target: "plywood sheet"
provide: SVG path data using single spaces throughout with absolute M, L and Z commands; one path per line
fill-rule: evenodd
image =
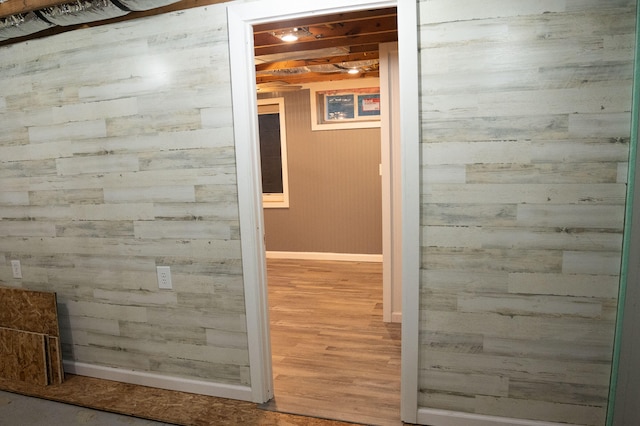
M 49 381 L 50 384 L 61 384 L 64 380 L 64 373 L 61 354 L 60 340 L 56 337 L 51 336 L 47 336 L 48 342 L 47 348 L 48 354 L 48 359 Z
M 42 334 L 4 328 L 0 328 L 0 378 L 16 381 L 20 381 L 32 384 L 43 385 L 48 385 L 48 373 L 46 347 L 46 336 Z
M 0 381 L 0 389 L 12 392 L 100 410 L 113 412 L 178 425 L 240 425 L 317 426 L 352 426 L 352 423 L 308 417 L 262 410 L 255 403 L 183 392 L 147 387 L 125 383 L 69 374 L 64 384 L 59 386 L 34 386 L 20 382 Z
M 35 291 L 16 288 L 0 287 L 0 327 L 33 332 L 59 337 L 59 332 L 57 316 L 56 293 Z

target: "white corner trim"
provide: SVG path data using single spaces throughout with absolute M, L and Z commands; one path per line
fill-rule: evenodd
M 138 371 L 94 365 L 80 362 L 64 360 L 63 363 L 65 372 L 73 374 L 145 386 L 217 397 L 248 401 L 252 401 L 252 391 L 250 387 L 211 382 L 160 375 L 147 372 Z
M 402 323 L 402 312 L 393 311 L 391 317 L 391 322 L 394 323 Z
M 266 254 L 267 259 L 283 259 L 306 260 L 319 260 L 342 261 L 367 262 L 382 262 L 382 254 L 363 254 L 341 253 L 317 252 L 298 252 L 276 251 L 267 251 Z
M 419 408 L 417 418 L 419 424 L 435 426 L 497 426 L 501 425 L 516 426 L 578 426 L 565 423 L 558 423 L 523 419 L 519 419 L 478 414 L 436 409 L 423 408 Z
M 250 379 L 252 391 L 252 402 L 264 403 L 273 397 L 273 384 L 267 297 L 263 215 L 258 134 L 258 118 L 257 114 L 252 19 L 249 12 L 254 12 L 259 3 L 263 8 L 264 2 L 255 2 L 250 5 L 232 2 L 227 8 L 229 39 L 230 65 L 234 72 L 231 80 L 233 104 L 234 140 L 236 159 L 236 170 L 243 170 L 237 176 L 238 195 L 245 305 L 249 351 Z

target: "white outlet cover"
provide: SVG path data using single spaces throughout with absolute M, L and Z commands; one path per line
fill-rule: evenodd
M 170 268 L 169 266 L 157 266 L 157 275 L 158 285 L 160 289 L 172 289 L 172 284 Z
M 13 278 L 22 278 L 21 265 L 19 260 L 11 260 L 11 263 Z

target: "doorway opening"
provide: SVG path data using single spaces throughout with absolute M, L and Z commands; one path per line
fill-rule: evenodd
M 321 6 L 310 0 L 299 1 L 293 5 L 276 0 L 230 5 L 228 9 L 229 21 L 229 38 L 233 73 L 232 84 L 235 122 L 244 124 L 235 126 L 237 168 L 244 171 L 238 174 L 238 187 L 247 324 L 252 398 L 255 402 L 265 402 L 273 397 L 273 389 L 267 300 L 265 251 L 263 237 L 264 226 L 260 188 L 259 153 L 257 146 L 257 113 L 255 97 L 255 79 L 253 43 L 253 26 L 268 22 L 333 13 L 347 13 L 355 11 L 396 6 L 396 1 L 328 0 Z M 416 10 L 407 3 L 402 3 L 397 6 L 405 18 L 399 19 L 399 34 L 404 34 L 406 63 L 400 70 L 401 107 L 403 176 L 402 193 L 402 239 L 403 255 L 401 261 L 403 276 L 402 299 L 403 303 L 401 411 L 403 421 L 415 422 L 417 414 L 418 297 L 419 247 L 418 237 L 419 217 L 419 171 L 418 138 L 417 57 Z
M 391 185 L 381 183 L 389 177 L 389 148 L 392 135 L 381 136 L 381 128 L 389 133 L 390 95 L 397 93 L 387 87 L 391 76 L 397 78 L 397 73 L 389 73 L 389 44 L 397 45 L 396 7 L 264 23 L 253 27 L 258 99 L 263 199 L 272 184 L 288 169 L 291 204 L 281 207 L 265 203 L 263 212 L 266 252 L 274 392 L 275 397 L 264 408 L 285 412 L 369 424 L 397 424 L 400 419 L 400 323 L 383 322 L 383 270 L 391 266 L 383 263 L 383 206 L 390 208 Z M 276 132 L 264 122 L 261 108 L 277 101 L 283 103 L 281 124 L 287 124 Z M 273 138 L 271 134 L 287 135 L 286 169 L 265 142 Z M 293 43 L 280 40 L 280 35 L 298 34 L 299 39 Z M 275 169 L 284 171 L 273 177 Z

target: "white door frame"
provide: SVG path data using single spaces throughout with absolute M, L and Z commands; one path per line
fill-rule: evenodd
M 382 221 L 383 290 L 383 322 L 401 322 L 401 285 L 402 281 L 401 268 L 402 251 L 401 240 L 402 228 L 401 213 L 401 182 L 400 127 L 398 42 L 379 44 L 380 97 L 382 101 L 381 106 L 381 159 Z
M 252 398 L 254 402 L 263 403 L 273 397 L 265 254 L 258 137 L 253 36 L 252 25 L 315 15 L 397 6 L 400 68 L 401 146 L 402 166 L 402 293 L 403 319 L 402 334 L 401 413 L 403 421 L 413 423 L 417 422 L 419 309 L 419 215 L 420 162 L 417 24 L 417 4 L 415 0 L 300 0 L 294 2 L 283 0 L 262 0 L 245 3 L 231 3 L 227 9 L 228 15 L 232 94 L 243 270 Z

